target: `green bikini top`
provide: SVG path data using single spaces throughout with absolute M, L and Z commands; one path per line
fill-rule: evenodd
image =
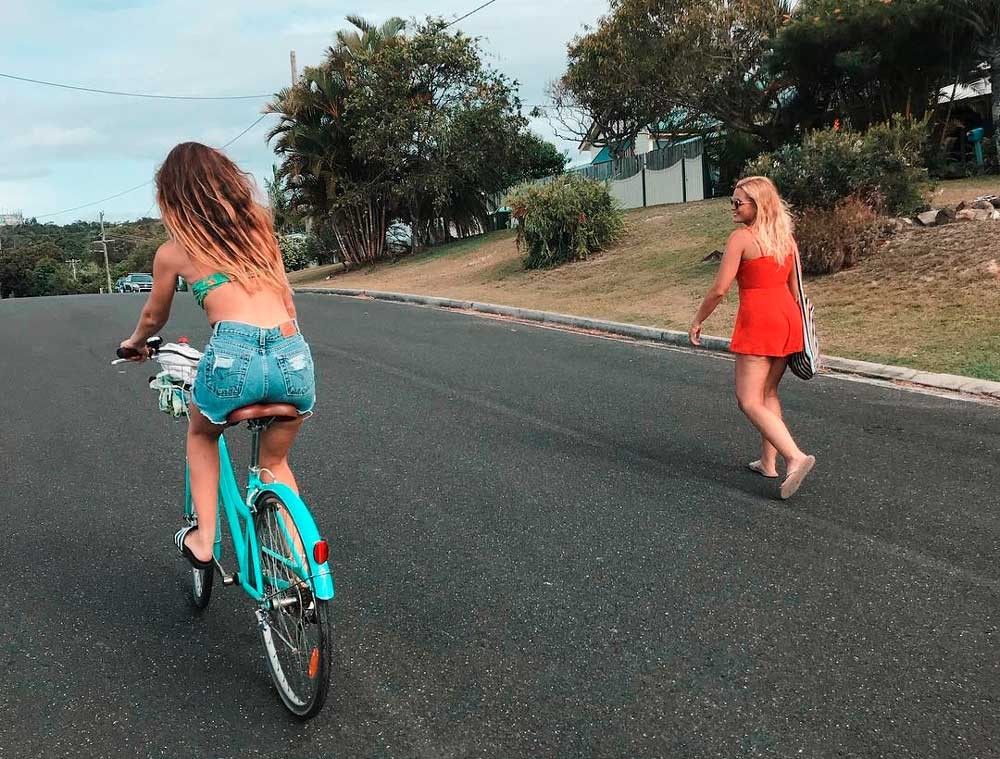
M 216 272 L 191 283 L 191 290 L 199 307 L 204 308 L 204 301 L 208 293 L 213 290 L 224 284 L 232 281 L 230 277 L 224 273 L 220 272 Z

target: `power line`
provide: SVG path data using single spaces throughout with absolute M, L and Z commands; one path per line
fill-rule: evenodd
M 51 213 L 33 216 L 37 219 L 47 218 L 78 210 L 102 203 L 112 199 L 117 198 L 146 186 L 152 184 L 153 180 L 149 180 L 141 184 L 102 199 L 71 208 Z
M 444 26 L 445 29 L 467 18 L 477 12 L 496 2 L 496 0 L 488 0 L 488 1 L 462 16 L 455 19 Z
M 127 92 L 106 90 L 58 83 L 18 76 L 4 73 L 0 73 L 0 77 L 25 82 L 60 88 L 92 93 L 119 96 L 154 99 L 208 101 L 224 101 L 271 98 L 273 93 L 254 95 L 224 96 L 185 96 Z
M 96 205 L 112 200 L 142 188 L 153 184 L 153 180 L 149 180 L 143 183 L 122 191 L 113 195 L 89 203 L 55 212 L 33 216 L 36 219 L 49 218 Z M 219 149 L 224 149 L 237 141 L 258 124 L 269 114 L 265 113 L 258 117 L 255 121 L 236 136 L 220 147 Z
M 224 149 L 234 143 L 252 129 L 266 117 L 272 114 L 264 113 L 259 117 L 249 126 L 235 137 L 220 147 L 220 149 Z

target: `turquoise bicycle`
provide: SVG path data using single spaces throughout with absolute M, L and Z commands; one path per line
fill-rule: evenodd
M 335 594 L 327 541 L 321 537 L 311 513 L 301 498 L 288 486 L 262 479 L 269 473 L 258 465 L 261 433 L 275 420 L 296 415 L 297 409 L 286 404 L 256 404 L 236 410 L 227 419 L 231 426 L 246 421 L 251 433 L 251 455 L 246 492 L 241 494 L 223 434 L 219 439 L 220 473 L 218 518 L 212 567 L 191 569 L 191 600 L 197 611 L 205 610 L 210 601 L 217 569 L 225 586 L 238 585 L 255 603 L 255 614 L 271 677 L 285 707 L 297 718 L 308 719 L 320 712 L 329 689 L 332 640 L 329 605 Z M 151 355 L 164 369 L 150 380 L 150 387 L 159 392 L 160 408 L 175 417 L 186 416 L 190 386 L 200 354 L 185 344 L 165 344 L 156 336 L 146 341 Z M 223 513 L 231 538 L 235 569 L 228 573 L 221 563 Z M 191 495 L 189 471 L 185 465 L 184 517 L 189 526 L 198 526 Z M 119 362 L 130 358 L 119 349 Z

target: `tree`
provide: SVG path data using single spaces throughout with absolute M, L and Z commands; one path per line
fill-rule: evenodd
M 1000 2 L 996 0 L 950 0 L 948 7 L 962 26 L 972 33 L 973 37 L 971 47 L 974 57 L 974 65 L 984 61 L 989 67 L 991 87 L 991 110 L 994 129 L 993 138 L 996 154 L 1000 161 Z
M 388 207 L 391 180 L 380 161 L 368 161 L 355 153 L 354 144 L 359 131 L 359 114 L 348 106 L 348 99 L 367 60 L 380 49 L 394 43 L 405 24 L 397 18 L 391 26 L 383 25 L 383 31 L 397 30 L 392 34 L 372 34 L 369 25 L 358 19 L 349 19 L 362 34 L 354 36 L 348 31 L 338 32 L 336 45 L 328 49 L 325 60 L 319 66 L 306 68 L 298 83 L 279 92 L 267 111 L 281 115 L 281 120 L 268 136 L 268 140 L 275 140 L 275 152 L 283 159 L 278 173 L 288 181 L 291 193 L 290 205 L 300 215 L 332 230 L 347 261 L 356 263 L 380 258 L 384 250 L 386 230 L 391 211 Z
M 957 29 L 942 0 L 895 0 L 875 3 L 870 0 L 801 0 L 789 22 L 778 35 L 767 63 L 773 77 L 789 83 L 788 111 L 802 130 L 831 126 L 835 119 L 859 129 L 888 120 L 895 114 L 921 119 L 936 107 L 938 90 L 955 76 L 956 67 L 966 66 L 965 57 L 952 54 L 968 48 L 968 34 Z
M 280 234 L 291 231 L 291 227 L 295 225 L 295 217 L 291 205 L 291 197 L 286 178 L 279 173 L 278 167 L 273 165 L 271 177 L 265 179 L 265 186 L 268 198 L 268 203 L 273 219 L 275 230 Z
M 269 108 L 283 117 L 270 136 L 282 161 L 278 174 L 288 181 L 292 209 L 333 229 L 345 259 L 353 264 L 377 259 L 386 254 L 386 231 L 394 221 L 408 224 L 414 250 L 426 241 L 446 240 L 454 230 L 463 235 L 486 227 L 491 199 L 531 172 L 552 164 L 529 137 L 511 81 L 483 65 L 477 42 L 458 32 L 449 34 L 446 21 L 431 18 L 404 36 L 405 25 L 398 18 L 376 28 L 361 19 L 350 17 L 355 31 L 341 31 L 320 67 L 307 68 L 299 84 L 279 93 Z
M 721 127 L 751 134 L 770 144 L 780 143 L 788 128 L 782 121 L 781 94 L 786 85 L 775 81 L 762 64 L 773 40 L 790 13 L 789 0 L 612 0 L 610 14 L 602 19 L 596 29 L 573 40 L 568 49 L 569 65 L 562 79 L 551 87 L 558 121 L 568 133 L 581 138 L 601 133 L 615 152 L 626 151 L 640 131 L 655 124 L 663 131 L 710 131 Z

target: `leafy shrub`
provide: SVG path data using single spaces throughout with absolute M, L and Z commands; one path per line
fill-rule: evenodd
M 523 185 L 512 192 L 506 201 L 518 223 L 518 247 L 527 249 L 524 266 L 529 269 L 550 267 L 569 261 L 587 258 L 590 253 L 600 250 L 616 239 L 624 231 L 624 216 L 604 183 L 588 179 L 576 172 L 559 176 L 548 182 Z
M 286 271 L 296 271 L 307 267 L 312 259 L 308 236 L 300 234 L 279 235 L 279 245 Z
M 831 208 L 820 208 L 804 209 L 797 214 L 795 237 L 799 247 L 804 272 L 811 274 L 830 274 L 852 266 L 864 255 L 872 251 L 877 243 L 880 235 L 880 227 L 878 215 L 869 203 L 853 195 L 842 200 Z
M 892 123 L 876 124 L 864 133 L 831 129 L 812 132 L 799 144 L 787 145 L 748 164 L 744 175 L 762 174 L 769 177 L 775 182 L 783 196 L 794 208 L 830 209 L 849 196 L 880 198 L 885 211 L 897 215 L 909 215 L 924 207 L 923 192 L 928 184 L 924 156 L 928 135 L 926 122 L 897 118 Z

